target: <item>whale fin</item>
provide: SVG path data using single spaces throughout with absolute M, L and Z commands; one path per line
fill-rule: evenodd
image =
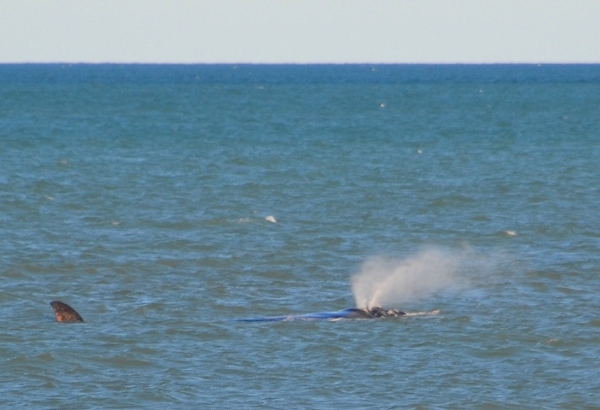
M 55 313 L 57 322 L 83 322 L 82 317 L 72 308 L 68 305 L 60 301 L 52 301 L 50 303 Z

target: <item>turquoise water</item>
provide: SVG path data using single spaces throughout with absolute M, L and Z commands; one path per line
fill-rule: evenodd
M 166 407 L 271 408 L 593 408 L 600 405 L 600 160 L 600 66 L 120 66 L 4 65 L 0 69 L 0 403 L 1 407 L 160 408 Z M 362 300 L 422 315 L 391 319 L 246 323 L 237 319 L 342 310 Z M 48 302 L 59 299 L 73 306 L 86 321 L 82 324 L 57 324 Z

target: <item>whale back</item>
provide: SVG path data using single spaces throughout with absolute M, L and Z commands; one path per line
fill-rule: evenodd
M 346 318 L 353 319 L 368 319 L 376 317 L 372 314 L 369 310 L 357 308 L 349 308 L 344 310 L 343 309 L 345 319 Z

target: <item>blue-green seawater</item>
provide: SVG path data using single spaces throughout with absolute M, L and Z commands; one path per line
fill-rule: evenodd
M 0 65 L 0 408 L 424 408 L 599 408 L 600 400 L 600 66 L 236 66 Z M 339 310 L 355 305 L 350 279 L 373 257 L 384 256 L 400 261 L 419 259 L 427 270 L 429 254 L 461 259 L 449 284 L 398 298 L 396 308 L 411 311 L 440 310 L 439 314 L 396 319 L 246 323 L 237 319 Z M 86 320 L 80 324 L 57 324 L 49 302 L 58 299 L 73 306 Z

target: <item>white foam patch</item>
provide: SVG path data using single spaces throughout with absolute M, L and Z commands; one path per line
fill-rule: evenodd
M 440 313 L 440 309 L 436 309 L 436 310 L 429 311 L 405 312 L 405 316 L 434 316 L 439 314 Z

